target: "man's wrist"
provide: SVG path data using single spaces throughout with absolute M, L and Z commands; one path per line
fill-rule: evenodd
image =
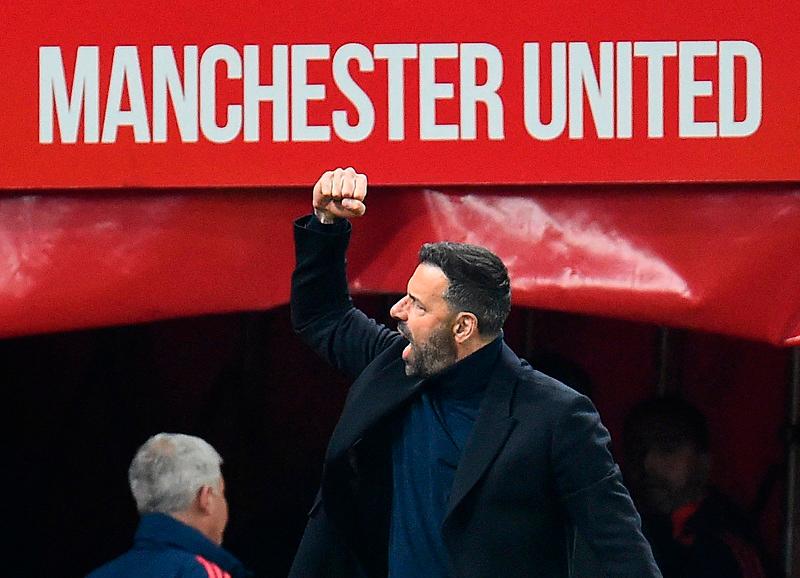
M 337 218 L 328 212 L 314 207 L 313 212 L 316 219 L 322 224 L 327 225 L 331 225 L 336 223 Z

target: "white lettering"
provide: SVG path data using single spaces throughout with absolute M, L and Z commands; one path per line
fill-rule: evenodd
M 182 142 L 198 142 L 198 46 L 185 46 L 183 61 L 183 85 L 181 81 L 172 46 L 153 46 L 153 142 L 162 143 L 167 142 L 167 93 L 171 100 Z
M 129 126 L 133 127 L 135 143 L 150 142 L 150 134 L 137 47 L 133 46 L 117 46 L 114 51 L 111 74 L 104 118 L 102 137 L 102 143 L 112 143 L 116 141 L 118 126 Z M 127 89 L 130 105 L 130 110 L 121 110 L 123 93 Z
M 350 75 L 348 67 L 351 60 L 356 60 L 359 66 L 359 70 L 371 72 L 374 70 L 374 61 L 371 53 L 364 45 L 352 43 L 340 47 L 336 52 L 333 59 L 333 79 L 339 89 L 350 101 L 356 109 L 359 118 L 356 124 L 352 125 L 348 122 L 346 110 L 337 110 L 332 113 L 333 127 L 337 135 L 343 140 L 349 142 L 358 142 L 366 139 L 373 132 L 375 120 L 375 112 L 374 107 L 369 97 Z
M 218 44 L 210 47 L 203 53 L 200 64 L 200 126 L 205 137 L 210 141 L 216 143 L 224 143 L 229 142 L 236 138 L 241 131 L 242 121 L 242 106 L 231 104 L 227 106 L 227 121 L 225 125 L 221 126 L 217 124 L 216 115 L 217 110 L 216 101 L 216 64 L 223 61 L 226 65 L 228 79 L 242 79 L 242 64 L 238 51 L 228 45 Z
M 405 137 L 405 116 L 404 107 L 405 103 L 404 60 L 417 58 L 417 48 L 415 44 L 375 44 L 374 49 L 374 59 L 387 59 L 388 130 L 390 141 L 402 141 Z
M 569 44 L 569 137 L 573 139 L 582 138 L 584 133 L 583 128 L 584 115 L 583 106 L 583 94 L 585 89 L 598 137 L 602 139 L 613 138 L 614 134 L 614 46 L 612 42 L 600 42 L 600 58 L 599 75 L 596 75 L 588 44 L 584 42 L 574 42 Z
M 647 58 L 648 80 L 648 138 L 663 138 L 664 134 L 663 106 L 664 100 L 664 87 L 663 62 L 665 57 L 673 57 L 677 55 L 677 43 L 666 41 L 660 42 L 634 42 L 634 56 Z
M 632 79 L 632 42 L 617 42 L 616 67 L 617 75 L 616 98 L 616 134 L 617 138 L 632 138 L 632 96 L 633 92 Z
M 723 137 L 742 137 L 752 135 L 760 126 L 762 111 L 762 63 L 760 51 L 754 44 L 746 41 L 721 41 L 719 45 L 719 135 Z M 745 118 L 740 121 L 735 120 L 734 113 L 734 57 L 740 57 L 744 59 L 746 66 L 746 109 Z
M 420 51 L 419 73 L 420 77 L 419 89 L 420 123 L 420 140 L 458 140 L 459 128 L 457 124 L 436 124 L 436 101 L 454 98 L 454 85 L 450 83 L 436 83 L 436 60 L 458 58 L 458 45 L 454 43 L 433 43 L 431 44 L 421 44 Z
M 98 46 L 78 46 L 73 67 L 66 67 L 61 46 L 39 46 L 39 142 L 86 143 L 116 143 L 119 127 L 130 127 L 135 143 L 199 142 L 227 143 L 241 136 L 248 144 L 268 137 L 273 142 L 330 142 L 333 132 L 339 140 L 353 144 L 375 139 L 376 119 L 386 106 L 387 134 L 376 137 L 384 142 L 405 141 L 407 128 L 416 122 L 420 141 L 474 141 L 478 139 L 504 140 L 506 103 L 501 96 L 506 70 L 501 47 L 485 42 L 368 45 L 354 42 L 339 46 L 332 55 L 329 44 L 244 45 L 241 49 L 227 44 L 212 45 L 201 53 L 196 45 L 157 45 L 146 51 L 152 63 L 141 63 L 138 46 L 117 46 L 102 68 Z M 542 61 L 540 42 L 523 43 L 522 100 L 525 131 L 535 140 L 546 141 L 560 138 L 583 139 L 587 133 L 585 122 L 593 122 L 598 139 L 632 139 L 635 131 L 644 136 L 644 116 L 634 115 L 634 107 L 647 107 L 647 139 L 662 139 L 668 127 L 681 138 L 748 137 L 759 130 L 763 113 L 762 53 L 754 43 L 744 40 L 556 42 L 550 43 L 549 67 Z M 416 93 L 406 102 L 409 77 L 405 74 L 408 60 L 417 60 Z M 264 103 L 271 107 L 271 130 L 260 126 Z M 101 70 L 111 70 L 104 94 L 99 86 Z M 418 106 L 418 119 L 406 119 L 407 106 Z M 700 98 L 717 96 L 718 110 Z M 486 111 L 486 128 L 479 126 L 479 109 Z M 386 68 L 376 73 L 376 60 L 386 60 Z M 711 64 L 717 65 L 718 78 L 710 77 Z M 331 102 L 343 103 L 337 107 L 325 102 L 331 89 Z M 240 90 L 239 99 L 229 100 L 234 90 Z M 262 50 L 271 50 L 271 58 L 262 58 Z M 142 65 L 153 77 L 143 79 Z
M 567 106 L 566 87 L 566 43 L 558 42 L 551 45 L 551 99 L 550 123 L 543 123 L 541 119 L 541 84 L 539 43 L 525 43 L 523 48 L 524 52 L 524 120 L 526 129 L 533 138 L 540 140 L 553 140 L 562 134 L 566 126 L 566 110 Z
M 705 96 L 711 96 L 713 92 L 712 81 L 699 81 L 695 79 L 695 57 L 714 56 L 717 52 L 716 42 L 710 41 L 681 41 L 679 45 L 679 136 L 683 138 L 704 137 L 714 137 L 717 133 L 717 123 L 712 121 L 695 121 L 695 98 Z
M 503 61 L 501 53 L 494 45 L 486 43 L 466 43 L 461 45 L 460 91 L 460 114 L 461 138 L 465 140 L 475 140 L 477 135 L 476 121 L 477 113 L 477 103 L 481 102 L 486 105 L 487 113 L 487 132 L 490 140 L 500 140 L 504 138 L 504 117 L 503 104 L 497 92 L 503 82 Z M 477 63 L 479 59 L 486 62 L 487 74 L 486 82 L 481 85 L 476 84 L 477 79 L 476 72 Z
M 318 141 L 325 142 L 330 140 L 330 126 L 308 125 L 308 102 L 312 100 L 325 100 L 326 88 L 324 84 L 309 84 L 307 80 L 307 62 L 314 60 L 325 60 L 329 58 L 330 49 L 329 45 L 314 44 L 316 45 L 292 45 L 292 140 L 302 142 Z
M 272 139 L 275 143 L 288 141 L 289 135 L 288 123 L 289 115 L 288 94 L 289 90 L 288 77 L 288 47 L 284 45 L 274 45 L 272 49 L 272 85 L 259 84 L 260 59 L 259 46 L 255 45 L 245 45 L 244 50 L 244 142 L 257 142 L 260 138 L 260 103 L 264 101 L 272 101 Z
M 43 144 L 53 143 L 54 135 L 54 113 L 58 118 L 58 123 L 61 143 L 76 143 L 80 118 L 83 112 L 84 128 L 84 142 L 96 144 L 99 140 L 99 46 L 80 46 L 77 50 L 76 61 L 70 98 L 67 93 L 65 73 L 60 47 L 39 47 L 39 142 Z

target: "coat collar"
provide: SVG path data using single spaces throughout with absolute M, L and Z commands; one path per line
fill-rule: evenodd
M 457 469 L 447 506 L 445 520 L 478 481 L 504 445 L 517 421 L 511 415 L 513 395 L 517 380 L 516 370 L 521 361 L 504 342 L 499 357 L 490 375 L 475 425 L 463 453 Z M 364 375 L 354 384 L 340 420 L 333 434 L 326 455 L 326 462 L 335 461 L 358 442 L 367 430 L 396 409 L 418 392 L 424 384 L 424 380 L 406 377 L 399 350 L 386 353 L 396 357 L 376 374 Z M 372 380 L 386 380 L 376 387 Z
M 489 379 L 484 398 L 481 402 L 477 419 L 456 471 L 445 514 L 445 523 L 452 512 L 479 480 L 501 450 L 517 422 L 511 415 L 513 396 L 517 380 L 515 368 L 519 366 L 519 359 L 504 342 L 499 359 Z
M 167 515 L 159 513 L 151 513 L 142 516 L 134 538 L 135 547 L 145 549 L 154 548 L 172 547 L 198 555 L 220 566 L 234 577 L 248 577 L 252 574 L 233 555 L 214 543 L 197 530 Z
M 424 385 L 424 380 L 405 376 L 404 362 L 399 354 L 407 342 L 403 341 L 399 345 L 393 346 L 387 353 L 395 358 L 380 371 L 363 374 L 353 385 L 339 421 L 333 433 L 326 453 L 325 462 L 332 462 L 339 458 L 359 441 L 367 430 L 400 406 L 417 392 Z

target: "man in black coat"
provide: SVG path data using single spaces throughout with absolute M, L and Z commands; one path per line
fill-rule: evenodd
M 521 361 L 503 342 L 502 327 L 510 308 L 510 283 L 504 263 L 487 249 L 459 243 L 425 244 L 420 252 L 420 263 L 409 281 L 406 295 L 392 307 L 391 314 L 398 322 L 398 332 L 377 324 L 351 305 L 345 272 L 345 257 L 350 231 L 348 219 L 365 213 L 366 177 L 349 168 L 325 172 L 312 190 L 314 214 L 295 222 L 296 266 L 292 281 L 292 321 L 297 332 L 325 359 L 355 379 L 327 449 L 321 486 L 290 573 L 291 578 L 354 577 L 425 578 L 568 578 L 575 530 L 579 529 L 594 548 L 610 578 L 661 577 L 640 527 L 640 520 L 609 451 L 610 438 L 590 400 Z

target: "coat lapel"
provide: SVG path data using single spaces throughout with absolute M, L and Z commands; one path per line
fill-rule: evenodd
M 517 422 L 511 415 L 511 402 L 517 378 L 514 369 L 519 363 L 519 359 L 504 343 L 500 358 L 489 379 L 485 396 L 480 406 L 478 417 L 455 474 L 444 521 L 479 480 L 504 445 Z M 404 376 L 403 360 L 399 356 L 374 375 L 362 375 L 355 384 L 332 436 L 326 455 L 326 462 L 331 462 L 342 456 L 349 448 L 353 447 L 368 429 L 419 391 L 424 381 Z M 379 387 L 375 387 L 375 381 L 384 383 Z
M 339 421 L 333 433 L 326 454 L 326 463 L 336 459 L 355 444 L 369 428 L 415 394 L 423 384 L 422 380 L 406 377 L 402 358 L 398 356 L 381 370 L 371 375 L 362 375 L 352 387 L 351 394 L 346 403 Z
M 517 378 L 513 369 L 515 365 L 519 365 L 519 359 L 504 343 L 500 358 L 491 375 L 484 398 L 479 409 L 478 417 L 456 471 L 445 514 L 445 523 L 452 512 L 482 476 L 504 445 L 517 422 L 511 415 L 511 402 Z

